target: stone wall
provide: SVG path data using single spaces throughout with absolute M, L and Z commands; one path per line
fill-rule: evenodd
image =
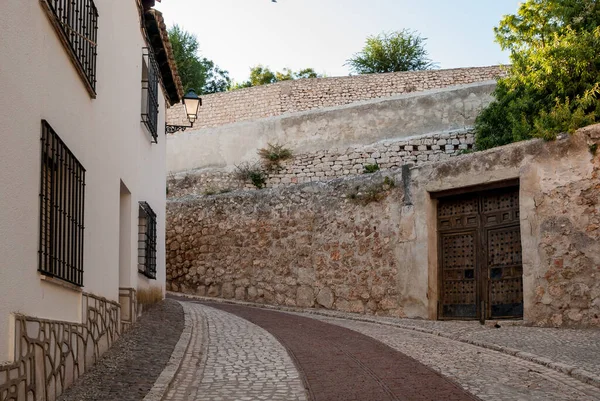
M 293 81 L 286 81 L 273 84 L 202 96 L 203 102 L 195 127 L 202 128 L 219 126 L 236 122 L 254 120 L 289 113 L 312 110 L 327 107 L 344 105 L 363 100 L 387 97 L 400 94 L 484 81 L 495 79 L 503 73 L 499 66 L 484 67 L 380 74 L 373 74 L 343 77 L 304 79 Z M 189 125 L 182 104 L 168 109 L 168 124 L 181 125 Z
M 400 140 L 389 140 L 366 146 L 358 146 L 340 149 L 334 148 L 294 155 L 292 159 L 280 162 L 280 168 L 270 172 L 266 171 L 266 187 L 277 187 L 283 185 L 329 180 L 343 176 L 353 176 L 362 174 L 368 165 L 376 165 L 383 171 L 400 167 L 406 164 L 417 165 L 423 163 L 444 160 L 473 151 L 474 133 L 468 129 L 429 135 Z M 216 169 L 206 169 L 188 171 L 177 174 L 171 174 L 168 180 L 168 197 L 177 197 L 189 194 L 211 194 L 239 189 L 253 190 L 257 188 L 249 182 L 240 180 L 235 173 Z
M 526 233 L 522 241 L 523 247 L 534 251 L 524 253 L 525 279 L 530 283 L 529 302 L 531 306 L 528 319 L 542 326 L 591 326 L 600 327 L 600 151 L 591 152 L 600 146 L 600 124 L 579 131 L 579 138 L 567 140 L 548 146 L 549 150 L 543 162 L 524 164 L 521 169 L 522 203 L 522 232 Z
M 174 173 L 192 170 L 210 169 L 231 172 L 241 163 L 253 162 L 258 159 L 257 151 L 271 143 L 280 143 L 297 155 L 309 155 L 326 150 L 333 150 L 337 154 L 344 154 L 348 148 L 362 147 L 394 141 L 399 143 L 416 137 L 463 130 L 472 127 L 477 114 L 493 100 L 492 93 L 495 88 L 494 80 L 453 87 L 400 95 L 319 110 L 307 111 L 264 119 L 237 123 L 219 127 L 188 131 L 167 137 L 167 161 L 168 171 Z
M 121 333 L 120 304 L 88 294 L 82 294 L 82 324 L 50 320 L 21 315 L 16 315 L 14 319 L 15 329 L 15 359 L 12 364 L 0 366 L 0 401 L 22 401 L 29 400 L 54 401 L 68 387 L 98 360 L 101 355 L 117 340 Z
M 542 326 L 599 327 L 600 321 L 600 155 L 593 155 L 591 145 L 600 143 L 600 126 L 593 126 L 552 142 L 534 140 L 430 163 L 362 176 L 248 192 L 241 191 L 213 196 L 187 196 L 169 201 L 167 213 L 167 288 L 174 291 L 279 305 L 325 308 L 354 312 L 436 319 L 437 315 L 438 271 L 435 192 L 472 187 L 519 179 L 525 322 Z
M 383 184 L 383 178 L 379 175 L 341 181 L 331 184 L 229 194 L 203 198 L 184 199 L 170 202 L 168 207 L 169 233 L 167 242 L 169 271 L 167 289 L 206 296 L 238 299 L 270 304 L 311 307 L 315 306 L 362 313 L 367 312 L 400 316 L 406 316 L 405 308 L 414 309 L 413 316 L 426 314 L 425 299 L 413 300 L 414 305 L 401 307 L 398 302 L 401 295 L 397 285 L 401 275 L 396 252 L 398 243 L 408 239 L 397 224 L 403 217 L 402 204 L 403 192 L 400 184 L 390 188 L 390 183 L 398 177 L 391 174 L 387 184 Z M 368 203 L 371 188 L 378 193 L 372 196 L 380 201 Z M 410 280 L 407 270 L 401 274 Z

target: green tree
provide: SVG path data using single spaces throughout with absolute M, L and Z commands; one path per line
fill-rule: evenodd
M 518 51 L 534 47 L 543 47 L 548 45 L 554 35 L 564 33 L 568 27 L 576 31 L 592 31 L 597 27 L 600 16 L 600 2 L 596 0 L 530 0 L 520 5 L 517 14 L 504 16 L 499 26 L 494 29 L 497 41 L 504 50 Z
M 321 74 L 317 74 L 315 70 L 312 68 L 305 68 L 295 73 L 295 79 L 319 78 L 324 76 Z
M 219 68 L 214 62 L 199 55 L 199 45 L 196 36 L 184 30 L 176 24 L 168 31 L 178 71 L 185 91 L 192 88 L 202 94 L 207 93 L 222 92 L 227 90 L 231 82 L 228 72 Z
M 366 39 L 365 45 L 361 51 L 355 54 L 347 61 L 345 65 L 349 65 L 352 71 L 358 74 L 380 73 L 406 71 L 425 70 L 435 68 L 436 64 L 431 61 L 428 57 L 428 53 L 425 48 L 425 43 L 427 39 L 420 36 L 417 32 L 404 29 L 405 30 L 390 32 L 385 32 L 375 36 L 371 36 Z
M 509 50 L 512 64 L 507 70 L 507 76 L 499 80 L 494 94 L 496 99 L 476 119 L 476 143 L 478 149 L 484 149 L 534 137 L 553 138 L 560 132 L 571 132 L 583 126 L 600 121 L 600 19 L 600 0 L 529 0 L 519 6 L 518 14 L 505 16 L 495 30 L 497 41 L 503 49 Z
M 230 86 L 230 90 L 275 83 L 277 82 L 291 80 L 307 78 L 318 78 L 323 76 L 316 73 L 313 68 L 306 68 L 294 73 L 291 69 L 285 68 L 281 71 L 274 71 L 262 65 L 258 65 L 251 68 L 249 80 L 241 83 L 235 83 Z

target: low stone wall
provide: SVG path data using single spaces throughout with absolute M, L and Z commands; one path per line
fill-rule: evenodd
M 213 297 L 231 298 L 278 305 L 327 308 L 351 312 L 436 319 L 439 296 L 435 192 L 490 184 L 518 178 L 520 182 L 519 204 L 521 227 L 525 322 L 542 326 L 600 327 L 600 155 L 593 155 L 591 144 L 600 142 L 600 126 L 592 126 L 573 135 L 549 143 L 535 140 L 398 170 L 356 177 L 248 192 L 241 191 L 213 196 L 190 196 L 169 200 L 167 210 L 167 287 L 171 290 Z
M 97 361 L 100 356 L 117 340 L 121 333 L 120 304 L 88 294 L 82 294 L 82 324 L 56 321 L 21 315 L 15 315 L 15 362 L 9 365 L 0 366 L 0 401 L 16 401 L 35 400 L 54 401 L 78 378 Z
M 367 146 L 359 146 L 342 149 L 336 148 L 296 155 L 290 160 L 281 162 L 281 169 L 267 174 L 266 187 L 277 187 L 282 185 L 299 184 L 310 182 L 325 181 L 344 176 L 353 176 L 363 174 L 366 166 L 376 164 L 382 172 L 408 164 L 415 165 L 443 160 L 473 151 L 474 133 L 470 130 L 455 131 L 428 135 L 410 139 L 390 140 Z M 171 175 L 168 179 L 168 197 L 178 197 L 190 194 L 203 194 L 208 195 L 240 189 L 251 190 L 257 189 L 247 181 L 241 181 L 236 177 L 236 173 L 215 169 L 206 169 L 189 171 Z
M 328 107 L 346 105 L 357 101 L 388 97 L 400 94 L 492 80 L 503 74 L 499 66 L 469 68 L 360 75 L 354 76 L 295 80 L 203 96 L 203 105 L 199 111 L 195 127 L 201 128 L 212 127 L 233 123 Z M 189 125 L 182 105 L 176 105 L 167 111 L 168 124 L 181 125 Z

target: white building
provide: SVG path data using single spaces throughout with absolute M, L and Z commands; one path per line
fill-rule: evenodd
M 53 400 L 89 366 L 137 316 L 136 298 L 156 298 L 164 295 L 165 271 L 165 107 L 181 100 L 182 91 L 161 13 L 150 9 L 155 0 L 3 0 L 0 4 L 0 133 L 0 336 L 0 400 Z

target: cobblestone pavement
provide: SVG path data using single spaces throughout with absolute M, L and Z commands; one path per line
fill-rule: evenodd
M 498 347 L 508 348 L 505 352 L 513 355 L 520 351 L 538 357 L 536 363 L 548 366 L 548 362 L 553 363 L 556 370 L 566 372 L 573 370 L 573 376 L 585 382 L 591 378 L 599 388 L 600 383 L 600 336 L 600 329 L 558 329 L 523 326 L 520 321 L 498 321 L 500 328 L 496 328 L 493 321 L 489 321 L 484 325 L 471 321 L 437 321 L 413 319 L 405 319 L 348 313 L 319 309 L 305 309 L 286 307 L 272 307 L 259 305 L 267 308 L 301 313 L 312 316 L 321 315 L 338 318 L 371 322 L 424 331 L 465 342 L 474 342 L 479 345 L 494 349 Z M 215 302 L 212 298 L 193 297 L 208 302 Z M 249 303 L 236 301 L 235 304 L 257 306 Z M 528 354 L 524 359 L 530 359 Z
M 567 401 L 600 400 L 600 389 L 583 383 L 564 374 L 512 356 L 442 337 L 384 325 L 315 315 L 310 315 L 315 319 L 354 330 L 374 338 L 405 354 L 414 358 L 457 382 L 463 387 L 483 400 L 498 401 L 506 400 L 517 401 Z
M 183 329 L 184 316 L 182 308 L 178 302 L 171 300 L 166 300 L 149 309 L 128 332 L 123 335 L 103 356 L 103 357 L 57 400 L 62 401 L 135 401 L 142 400 L 152 387 L 166 365 L 170 357 Z
M 476 399 L 457 385 L 424 365 L 372 338 L 357 332 L 306 317 L 274 311 L 227 304 L 209 304 L 215 307 L 240 316 L 262 327 L 275 335 L 287 349 L 294 358 L 305 379 L 310 399 L 317 401 L 384 401 L 391 400 L 415 401 L 419 400 L 472 401 Z
M 301 401 L 306 400 L 305 390 L 298 372 L 283 346 L 269 333 L 248 321 L 228 313 L 195 303 L 190 303 L 188 308 L 193 326 L 191 341 L 184 357 L 179 371 L 165 399 L 172 401 L 191 401 L 202 400 L 221 401 L 246 400 Z
M 482 325 L 477 322 L 455 321 L 435 321 L 408 319 L 401 319 L 378 317 L 369 317 L 378 321 L 440 332 L 462 340 L 470 340 L 507 347 L 537 355 L 561 363 L 584 369 L 600 377 L 600 330 L 592 329 L 558 329 L 531 327 L 515 325 L 510 321 L 497 321 L 501 328 L 495 328 L 493 324 Z

